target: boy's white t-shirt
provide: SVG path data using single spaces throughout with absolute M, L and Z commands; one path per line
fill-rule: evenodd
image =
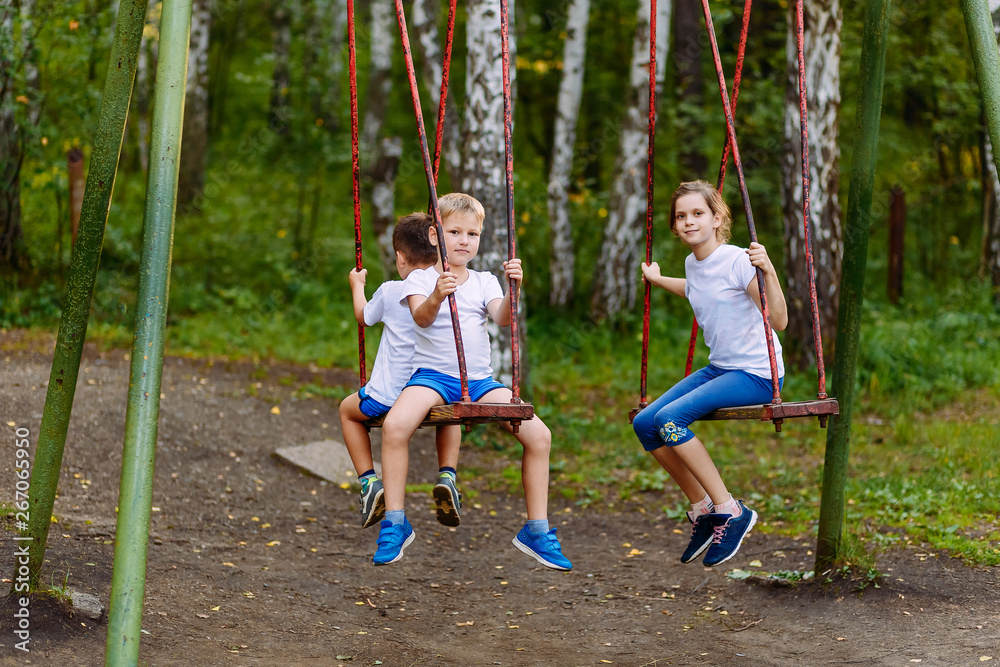
M 763 378 L 771 379 L 771 372 L 761 312 L 747 292 L 747 287 L 757 274 L 744 248 L 722 243 L 706 259 L 698 261 L 692 253 L 685 259 L 686 295 L 692 306 L 698 323 L 703 331 L 706 344 L 710 348 L 709 359 L 711 364 L 727 370 L 739 369 Z M 784 376 L 781 346 L 776 333 L 771 329 L 777 361 L 778 377 Z
M 381 322 L 385 324 L 369 381 L 365 386 L 365 391 L 368 396 L 386 406 L 391 407 L 410 378 L 413 369 L 414 325 L 409 308 L 400 302 L 404 281 L 387 281 L 380 286 L 364 308 L 364 320 L 367 327 Z
M 490 339 L 486 328 L 488 316 L 487 304 L 494 300 L 503 298 L 503 291 L 496 276 L 489 272 L 468 270 L 468 279 L 458 286 L 455 293 L 466 360 L 467 375 L 470 380 L 479 380 L 492 377 Z M 413 323 L 416 342 L 413 355 L 413 369 L 425 368 L 434 370 L 456 378 L 460 376 L 450 310 L 447 299 L 441 306 L 433 323 L 425 328 Z M 428 296 L 434 291 L 439 275 L 435 267 L 413 270 L 405 280 L 401 296 L 405 308 L 407 298 L 412 295 Z

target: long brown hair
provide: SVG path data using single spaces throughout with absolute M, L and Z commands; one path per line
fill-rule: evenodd
M 731 212 L 719 191 L 707 181 L 701 180 L 682 182 L 672 195 L 670 215 L 670 230 L 676 234 L 676 203 L 679 198 L 691 194 L 698 194 L 702 195 L 713 215 L 719 215 L 722 224 L 716 229 L 716 237 L 720 243 L 727 243 L 731 236 Z

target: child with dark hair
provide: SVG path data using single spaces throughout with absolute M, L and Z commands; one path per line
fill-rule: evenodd
M 433 224 L 433 218 L 427 213 L 417 212 L 400 218 L 393 231 L 392 239 L 397 270 L 403 280 L 383 282 L 368 302 L 365 296 L 366 269 L 353 269 L 349 275 L 355 316 L 359 324 L 367 326 L 383 323 L 383 332 L 369 382 L 357 392 L 344 399 L 339 407 L 343 436 L 361 485 L 360 500 L 363 528 L 379 523 L 385 512 L 383 485 L 374 469 L 370 437 L 364 421 L 386 414 L 411 376 L 415 342 L 412 316 L 407 305 L 401 305 L 403 282 L 412 271 L 433 266 L 437 258 L 437 249 L 429 242 L 428 231 Z M 460 497 L 456 485 L 456 469 L 461 437 L 460 425 L 446 425 L 437 427 L 436 442 L 440 468 L 438 479 L 433 491 L 438 521 L 447 526 L 460 525 Z

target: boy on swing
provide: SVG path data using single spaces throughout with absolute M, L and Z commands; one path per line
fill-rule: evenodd
M 477 256 L 485 212 L 480 202 L 467 194 L 451 193 L 438 199 L 444 239 L 439 239 L 433 226 L 424 229 L 433 245 L 444 242 L 451 271 L 444 272 L 440 258 L 434 266 L 409 273 L 401 294 L 413 317 L 416 342 L 413 359 L 414 373 L 383 422 L 382 460 L 386 510 L 373 560 L 375 566 L 397 562 L 415 536 L 403 510 L 408 462 L 408 441 L 432 407 L 461 400 L 461 385 L 449 307 L 443 307 L 450 294 L 455 294 L 466 355 L 469 395 L 474 402 L 510 402 L 512 391 L 493 379 L 490 363 L 490 343 L 486 326 L 487 316 L 500 326 L 510 326 L 510 294 L 505 294 L 493 273 L 468 269 L 468 264 Z M 555 529 L 549 529 L 547 515 L 549 459 L 551 432 L 537 416 L 521 423 L 515 438 L 523 445 L 522 474 L 528 521 L 513 539 L 514 546 L 548 568 L 570 571 L 572 563 L 563 556 Z M 523 277 L 519 259 L 504 262 L 505 276 L 520 286 Z M 501 424 L 510 432 L 510 424 Z
M 387 281 L 378 288 L 370 301 L 365 298 L 365 282 L 367 271 L 354 269 L 349 275 L 355 316 L 359 324 L 370 327 L 382 321 L 384 328 L 369 382 L 358 391 L 343 400 L 339 409 L 344 440 L 357 473 L 361 489 L 360 498 L 362 527 L 366 528 L 380 521 L 385 513 L 383 484 L 375 473 L 369 433 L 364 421 L 385 415 L 410 377 L 413 367 L 414 327 L 409 308 L 401 302 L 404 281 Z M 447 526 L 460 526 L 460 495 L 456 487 L 456 472 L 462 429 L 456 424 L 437 427 L 436 444 L 440 468 L 437 483 L 433 489 L 438 521 Z M 393 231 L 392 239 L 397 270 L 403 280 L 414 270 L 433 267 L 438 251 L 429 241 L 427 230 L 434 222 L 428 213 L 416 212 L 400 218 Z

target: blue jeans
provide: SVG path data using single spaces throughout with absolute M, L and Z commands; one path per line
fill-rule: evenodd
M 770 403 L 773 397 L 771 381 L 740 370 L 728 370 L 710 365 L 686 377 L 640 412 L 633 421 L 633 429 L 646 451 L 651 451 L 660 447 L 681 445 L 695 437 L 693 432 L 688 428 L 691 423 L 719 408 Z M 783 376 L 779 381 L 779 388 L 783 383 Z

